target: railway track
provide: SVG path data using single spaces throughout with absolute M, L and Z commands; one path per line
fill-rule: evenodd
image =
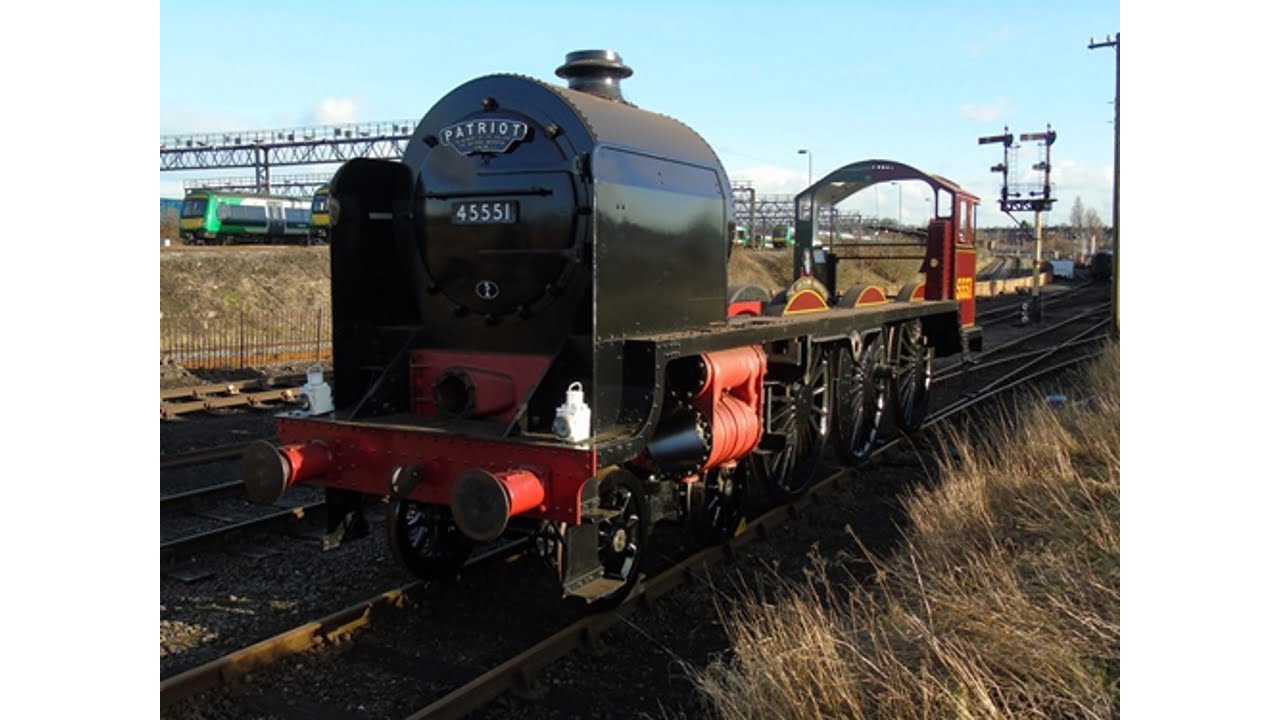
M 162 390 L 160 400 L 160 416 L 162 420 L 170 420 L 189 413 L 247 407 L 254 408 L 277 407 L 294 403 L 298 400 L 297 388 L 307 381 L 305 375 L 290 375 L 285 376 L 188 386 Z
M 825 478 L 797 502 L 769 510 L 749 523 L 739 535 L 723 545 L 703 549 L 643 580 L 630 599 L 615 610 L 568 621 L 481 672 L 456 682 L 447 691 L 434 694 L 406 715 L 411 718 L 460 717 L 509 692 L 524 696 L 538 695 L 538 671 L 577 649 L 600 653 L 604 632 L 683 585 L 700 580 L 712 566 L 731 559 L 748 544 L 766 537 L 830 494 L 848 487 L 857 471 L 845 467 Z M 316 664 L 336 678 L 349 676 L 345 657 L 353 654 L 353 639 L 378 626 L 394 626 L 382 635 L 413 636 L 393 629 L 406 615 L 401 611 L 419 605 L 427 596 L 423 583 L 411 583 L 390 590 L 162 681 L 161 706 L 163 714 L 203 691 L 241 685 L 247 677 L 313 649 L 321 649 Z M 1090 319 L 1103 314 L 1104 305 L 1075 314 L 1053 329 L 1036 333 L 1045 344 L 999 363 L 984 363 L 985 376 L 970 375 L 971 387 L 955 393 L 955 399 L 932 411 L 923 424 L 926 429 L 1014 388 L 1043 379 L 1097 356 L 1098 329 L 1107 327 L 1108 319 Z M 871 457 L 878 458 L 903 442 L 896 437 L 874 449 Z M 501 558 L 504 551 L 496 551 L 467 563 L 474 566 Z M 436 667 L 439 676 L 454 677 L 464 673 L 460 669 Z M 309 706 L 303 713 L 336 710 L 328 704 Z M 1016 343 L 1006 343 L 999 349 L 1008 350 Z M 519 548 L 505 548 L 507 555 Z M 959 374 L 940 379 L 950 381 Z
M 984 326 L 1008 321 L 1019 321 L 1023 317 L 1024 305 L 1030 303 L 1031 296 L 1025 293 L 1007 297 L 1001 296 L 992 296 L 984 302 L 975 317 L 977 323 Z M 1054 305 L 1060 306 L 1083 295 L 1092 288 L 1088 285 L 1081 285 L 1064 290 L 1042 293 L 1042 306 L 1045 310 Z
M 173 469 L 205 464 L 224 460 L 239 459 L 248 443 L 234 443 L 180 453 L 163 454 L 160 459 L 160 470 Z
M 1047 337 L 1051 339 L 1065 328 L 1090 321 L 1099 321 L 1092 324 L 1084 341 L 1096 342 L 1108 338 L 1110 302 L 1095 304 L 1049 323 L 1040 325 L 1031 333 L 1019 335 L 999 345 L 990 347 L 975 355 L 968 363 L 958 362 L 936 372 L 933 377 L 934 382 L 943 381 L 972 372 L 977 366 L 986 369 L 1019 362 L 1042 353 L 1043 349 L 1033 348 L 1021 353 L 1012 353 L 1015 349 L 1033 346 Z
M 236 464 L 219 475 L 235 479 L 205 483 L 193 488 L 164 494 L 160 497 L 161 535 L 160 554 L 162 568 L 169 567 L 176 561 L 200 552 L 222 547 L 251 534 L 265 531 L 296 530 L 302 521 L 319 513 L 323 508 L 323 502 L 281 502 L 268 509 L 248 502 L 245 497 L 243 483 Z M 162 455 L 159 463 L 163 472 L 226 463 L 238 463 L 248 443 L 236 443 L 187 452 Z M 195 525 L 197 529 L 172 529 L 175 524 Z
M 234 519 L 207 512 L 199 515 L 222 524 L 212 529 L 188 533 L 160 542 L 160 557 L 162 568 L 179 560 L 200 552 L 223 547 L 250 534 L 271 530 L 288 530 L 297 529 L 301 521 L 321 513 L 324 508 L 323 500 L 300 504 L 290 504 L 247 519 Z M 229 495 L 243 495 L 239 487 L 220 487 Z

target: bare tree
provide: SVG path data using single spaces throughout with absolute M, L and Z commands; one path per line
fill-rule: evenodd
M 1084 223 L 1084 230 L 1087 236 L 1091 235 L 1097 239 L 1100 246 L 1103 241 L 1107 227 L 1096 211 L 1090 208 L 1085 212 Z
M 1086 229 L 1086 211 L 1082 201 L 1081 197 L 1077 195 L 1072 206 L 1070 213 L 1069 222 L 1072 230 L 1077 236 Z

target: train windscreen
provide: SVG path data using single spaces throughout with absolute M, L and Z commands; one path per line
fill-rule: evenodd
M 181 217 L 203 217 L 207 207 L 207 198 L 195 198 L 184 201 L 181 212 Z

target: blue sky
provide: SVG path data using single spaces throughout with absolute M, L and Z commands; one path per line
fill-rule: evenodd
M 1038 3 L 674 2 L 665 0 L 620 4 L 491 0 L 480 3 L 363 2 L 357 14 L 349 3 L 279 2 L 160 3 L 160 133 L 263 129 L 325 123 L 418 119 L 448 90 L 476 76 L 507 71 L 561 84 L 554 71 L 569 50 L 597 48 L 616 49 L 636 73 L 622 84 L 630 102 L 680 119 L 708 139 L 733 179 L 751 180 L 761 192 L 796 193 L 807 184 L 808 160 L 796 150 L 811 149 L 815 179 L 845 164 L 869 158 L 892 158 L 953 179 L 983 197 L 980 223 L 1010 224 L 998 211 L 999 176 L 988 170 L 1002 159 L 999 146 L 977 146 L 982 135 L 1043 131 L 1049 122 L 1058 133 L 1052 157 L 1058 207 L 1047 221 L 1064 222 L 1076 195 L 1110 221 L 1114 52 L 1086 49 L 1090 40 L 1120 31 L 1119 2 Z M 899 199 L 887 189 L 840 207 L 890 215 Z M 182 180 L 219 172 L 160 173 L 161 196 L 180 197 Z M 904 188 L 903 219 L 918 219 L 924 214 L 923 188 Z M 1027 169 L 1038 160 L 1038 149 L 1024 144 L 1018 164 Z M 324 171 L 314 166 L 274 169 L 276 175 Z M 251 169 L 223 174 L 250 176 Z

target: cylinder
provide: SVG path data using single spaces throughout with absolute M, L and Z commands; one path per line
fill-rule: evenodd
M 706 353 L 701 356 L 705 375 L 698 397 L 704 397 L 709 394 L 714 397 L 725 391 L 734 390 L 747 394 L 754 394 L 754 384 L 764 375 L 765 359 L 764 351 L 757 346 L 747 346 L 710 353 Z
M 703 354 L 701 360 L 704 375 L 702 387 L 692 402 L 704 416 L 711 419 L 711 446 L 702 469 L 708 469 L 745 456 L 759 441 L 763 433 L 762 411 L 763 379 L 766 372 L 766 355 L 760 346 L 745 346 L 727 350 Z
M 455 524 L 464 535 L 478 541 L 492 541 L 504 532 L 511 517 L 539 507 L 546 497 L 546 490 L 537 475 L 526 469 L 512 469 L 495 474 L 479 468 L 474 468 L 464 472 L 455 483 L 451 495 L 451 510 Z
M 709 455 L 711 442 L 709 428 L 702 415 L 693 407 L 683 406 L 662 420 L 646 448 L 651 458 L 665 473 L 695 472 L 702 467 Z
M 717 403 L 714 410 L 715 443 L 705 464 L 706 468 L 714 467 L 729 461 L 743 457 L 751 451 L 759 441 L 763 431 L 762 425 L 754 409 L 746 403 L 730 395 L 723 395 Z

